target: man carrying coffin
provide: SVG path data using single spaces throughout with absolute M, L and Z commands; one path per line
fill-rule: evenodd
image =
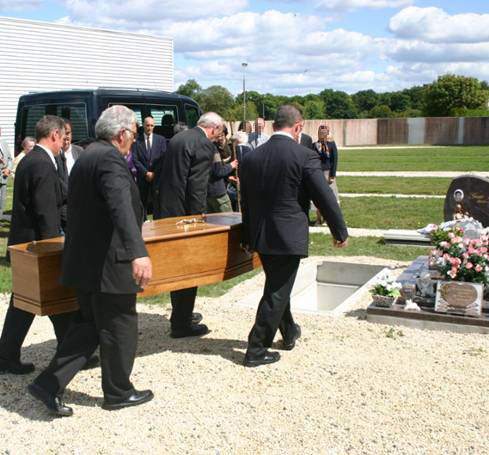
M 274 123 L 274 133 L 268 141 L 247 155 L 240 168 L 242 214 L 243 218 L 243 244 L 249 251 L 258 251 L 266 277 L 264 292 L 258 307 L 255 323 L 249 335 L 244 365 L 250 367 L 273 363 L 280 359 L 279 353 L 266 350 L 271 346 L 278 329 L 283 337 L 282 349 L 292 350 L 301 334 L 300 326 L 294 322 L 290 308 L 290 294 L 294 283 L 300 260 L 308 255 L 308 223 L 307 210 L 311 198 L 327 221 L 334 239 L 333 244 L 337 247 L 346 247 L 348 232 L 337 202 L 322 173 L 318 154 L 296 142 L 302 127 L 302 117 L 294 106 L 286 105 L 278 109 Z
M 74 411 L 62 403 L 62 395 L 67 384 L 85 364 L 99 344 L 104 398 L 103 409 L 113 410 L 144 403 L 154 398 L 151 390 L 137 391 L 129 380 L 135 358 L 138 332 L 136 306 L 136 294 L 151 280 L 152 268 L 142 236 L 141 228 L 144 212 L 137 187 L 127 166 L 125 159 L 137 134 L 135 114 L 128 107 L 115 105 L 104 111 L 95 126 L 97 141 L 91 144 L 75 164 L 70 175 L 70 190 L 68 196 L 68 227 L 63 255 L 61 281 L 62 285 L 76 289 L 80 312 L 79 319 L 72 324 L 55 356 L 45 371 L 40 374 L 29 387 L 29 392 L 57 416 L 70 416 Z
M 63 120 L 57 116 L 45 115 L 36 123 L 36 145 L 20 162 L 17 168 L 14 183 L 12 218 L 8 241 L 8 246 L 32 241 L 52 238 L 60 235 L 61 208 L 63 200 L 61 187 L 58 175 L 55 157 L 59 154 L 62 147 L 65 134 L 65 125 Z M 24 363 L 20 361 L 21 347 L 32 323 L 35 315 L 13 306 L 13 297 L 7 311 L 0 341 L 0 373 L 25 374 L 32 372 L 35 368 L 32 363 Z M 67 330 L 72 318 L 72 312 L 50 316 L 59 346 Z
M 170 140 L 162 165 L 160 183 L 160 218 L 202 214 L 206 211 L 207 199 L 207 189 L 215 148 L 211 141 L 218 139 L 223 130 L 223 120 L 217 113 L 209 112 L 202 115 L 194 128 L 179 133 Z M 199 314 L 193 312 L 197 291 L 197 286 L 171 292 L 172 313 L 170 318 L 171 326 L 171 336 L 175 338 L 205 335 L 208 331 L 206 324 L 198 324 L 203 317 Z

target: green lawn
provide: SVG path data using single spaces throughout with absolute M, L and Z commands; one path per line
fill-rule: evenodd
M 337 183 L 340 193 L 368 193 L 391 194 L 436 195 L 440 195 L 445 196 L 452 179 L 450 178 L 422 178 L 418 177 L 410 178 L 388 177 L 360 177 L 338 176 Z
M 431 223 L 439 223 L 443 221 L 443 211 L 444 199 L 399 198 L 391 197 L 368 197 L 348 198 L 346 197 L 341 199 L 341 208 L 345 219 L 349 227 L 374 229 L 417 229 L 425 226 Z M 311 219 L 315 220 L 315 214 L 311 213 Z
M 489 146 L 451 146 L 438 148 L 405 148 L 395 149 L 383 148 L 379 149 L 343 150 L 339 151 L 338 171 L 348 171 L 352 172 L 369 171 L 474 171 L 489 169 Z

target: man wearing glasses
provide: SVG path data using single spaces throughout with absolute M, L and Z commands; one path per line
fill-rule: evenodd
M 115 105 L 105 110 L 95 125 L 96 140 L 76 162 L 70 175 L 70 190 L 68 196 L 68 225 L 63 256 L 61 280 L 62 285 L 75 289 L 80 307 L 79 318 L 71 326 L 63 342 L 47 369 L 39 375 L 29 387 L 29 392 L 46 406 L 51 413 L 60 416 L 70 416 L 74 411 L 62 403 L 62 395 L 66 386 L 92 355 L 99 343 L 104 399 L 102 407 L 107 410 L 114 410 L 145 403 L 154 397 L 150 390 L 137 391 L 130 380 L 136 352 L 138 332 L 136 305 L 136 295 L 151 279 L 152 267 L 142 236 L 141 229 L 144 213 L 138 190 L 129 170 L 125 159 L 136 137 L 136 119 L 133 111 L 124 106 Z

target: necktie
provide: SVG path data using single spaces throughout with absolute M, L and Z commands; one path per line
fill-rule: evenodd
M 150 143 L 150 137 L 148 136 L 146 136 L 146 148 L 149 155 L 149 153 L 151 148 Z

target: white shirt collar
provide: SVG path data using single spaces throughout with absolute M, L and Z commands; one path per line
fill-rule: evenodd
M 289 133 L 284 131 L 277 131 L 273 133 L 272 136 L 277 135 L 281 135 L 286 136 L 294 140 L 293 136 Z
M 38 143 L 39 144 L 35 144 L 40 147 L 47 153 L 54 165 L 56 170 L 58 169 L 57 166 L 56 159 L 55 161 L 54 155 L 51 150 L 44 146 Z

